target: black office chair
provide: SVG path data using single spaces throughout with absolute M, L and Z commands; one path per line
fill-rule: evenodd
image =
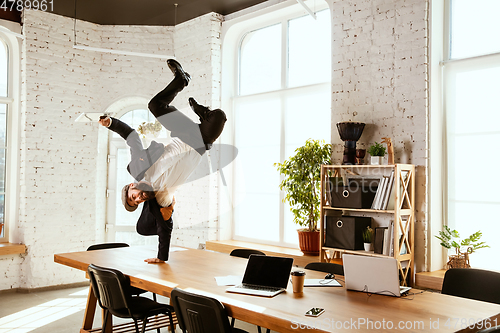
M 231 251 L 230 256 L 232 256 L 249 259 L 248 258 L 253 254 L 264 255 L 267 255 L 263 252 L 258 250 L 252 249 L 235 249 Z M 235 318 L 232 318 L 231 323 L 231 327 L 233 327 L 235 322 Z M 261 327 L 257 325 L 258 331 L 258 333 L 261 333 Z M 267 329 L 267 333 L 271 332 L 269 331 L 271 330 Z
M 187 292 L 177 288 L 174 288 L 171 293 L 171 301 L 175 310 L 179 326 L 183 332 L 196 333 L 216 332 L 219 333 L 249 333 L 240 329 L 231 327 L 229 323 L 227 312 L 223 305 L 216 299 Z
M 235 249 L 231 251 L 230 256 L 232 256 L 244 258 L 248 259 L 250 255 L 255 254 L 264 255 L 266 254 L 258 250 L 250 249 Z
M 308 263 L 305 267 L 305 269 L 308 269 L 322 272 L 329 273 L 335 275 L 344 275 L 344 272 L 343 265 L 333 263 L 321 262 L 311 262 L 313 263 Z
M 486 270 L 467 268 L 456 268 L 454 269 L 449 269 L 445 274 L 442 287 L 442 294 L 455 296 L 482 301 L 500 304 L 500 273 Z
M 172 306 L 166 304 L 162 304 L 145 297 L 137 296 L 132 296 L 129 290 L 130 286 L 130 282 L 128 278 L 119 271 L 114 269 L 101 267 L 91 264 L 88 268 L 88 272 L 94 293 L 101 307 L 105 310 L 104 323 L 101 332 L 105 332 L 109 314 L 122 318 L 131 318 L 134 322 L 136 333 L 139 333 L 138 324 L 138 320 L 142 320 L 142 333 L 146 331 L 146 326 L 149 317 L 164 314 L 169 317 L 169 324 L 164 323 L 157 328 L 158 333 L 161 327 L 166 327 L 170 326 L 172 332 L 175 333 L 172 314 L 174 310 Z
M 129 247 L 129 245 L 125 243 L 99 243 L 101 244 L 96 244 L 92 245 L 87 248 L 87 251 L 91 251 L 105 249 L 114 248 Z M 135 287 L 131 286 L 130 289 L 130 293 L 133 295 L 139 295 L 147 292 L 148 291 Z M 156 294 L 152 292 L 153 296 L 153 300 L 157 302 Z

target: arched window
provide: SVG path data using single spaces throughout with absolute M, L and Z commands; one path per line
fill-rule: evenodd
M 20 63 L 20 49 L 18 39 L 7 29 L 0 30 L 0 226 L 2 230 L 0 233 L 0 242 L 9 242 L 9 225 L 12 226 L 16 223 L 18 216 L 17 217 L 18 198 L 17 194 L 18 170 L 18 161 L 19 107 Z
M 134 182 L 132 176 L 128 173 L 126 168 L 130 160 L 130 150 L 125 141 L 118 134 L 111 132 L 109 137 L 108 170 L 108 189 L 107 193 L 108 201 L 106 232 L 106 241 L 124 242 L 130 245 L 137 245 L 156 244 L 157 240 L 153 237 L 143 237 L 136 233 L 135 226 L 142 210 L 142 204 L 133 212 L 127 212 L 124 208 L 121 201 L 121 191 L 124 185 Z M 136 130 L 142 123 L 154 123 L 156 120 L 149 110 L 143 109 L 135 109 L 122 115 L 119 119 Z M 154 139 L 165 144 L 169 141 L 170 136 L 166 129 L 162 127 L 162 129 Z M 145 147 L 149 146 L 149 138 L 143 138 L 143 144 Z
M 11 99 L 8 92 L 9 84 L 8 86 L 9 76 L 9 51 L 8 46 L 5 41 L 0 36 L 0 225 L 2 230 L 0 234 L 0 241 L 6 240 L 7 236 L 6 232 L 6 228 L 4 228 L 5 198 L 6 165 L 7 141 L 6 139 L 7 135 L 7 115 L 9 103 Z
M 283 195 L 279 189 L 280 175 L 273 163 L 281 162 L 293 154 L 295 149 L 305 144 L 308 138 L 331 141 L 331 42 L 330 13 L 327 9 L 316 12 L 316 21 L 311 16 L 300 14 L 282 16 L 264 25 L 253 25 L 245 31 L 238 47 L 239 61 L 234 84 L 237 88 L 232 99 L 234 123 L 234 144 L 238 150 L 238 160 L 233 179 L 234 202 L 238 203 L 233 209 L 233 238 L 235 239 L 279 245 L 298 245 L 297 229 L 288 205 L 282 202 Z

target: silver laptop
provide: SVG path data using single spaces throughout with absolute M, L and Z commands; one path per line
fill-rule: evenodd
M 226 289 L 227 292 L 246 294 L 259 296 L 272 297 L 286 290 L 292 268 L 293 258 L 276 257 L 261 255 L 250 255 L 243 278 L 242 283 L 239 285 Z
M 396 259 L 391 257 L 386 258 L 344 254 L 343 256 L 344 276 L 346 289 L 365 292 L 399 297 L 412 288 L 399 285 L 399 273 Z

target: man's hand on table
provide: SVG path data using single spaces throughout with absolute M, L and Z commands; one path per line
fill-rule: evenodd
M 150 259 L 146 259 L 143 261 L 149 263 L 147 264 L 156 263 L 162 263 L 166 262 L 157 258 L 148 258 Z

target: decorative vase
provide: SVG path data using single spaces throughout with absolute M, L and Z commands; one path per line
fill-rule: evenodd
M 372 251 L 373 249 L 373 244 L 371 243 L 366 243 L 365 241 L 364 246 L 364 250 L 367 251 Z
M 383 156 L 371 156 L 371 157 L 370 161 L 371 165 L 382 165 L 383 163 Z
M 344 141 L 344 152 L 343 157 L 342 164 L 354 165 L 356 160 L 356 143 L 359 139 L 362 133 L 366 123 L 352 122 L 340 122 L 336 124 L 341 140 Z
M 320 235 L 319 231 L 297 230 L 299 239 L 299 246 L 301 251 L 306 255 L 315 256 L 319 256 L 320 248 Z
M 2 236 L 3 224 L 4 223 L 0 223 L 0 238 Z

